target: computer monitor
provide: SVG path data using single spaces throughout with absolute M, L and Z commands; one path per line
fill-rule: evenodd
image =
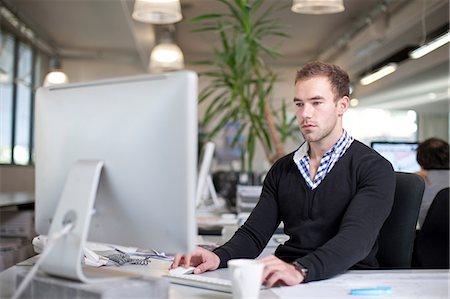
M 204 147 L 201 153 L 200 158 L 200 162 L 198 174 L 198 178 L 196 196 L 196 204 L 197 208 L 203 205 L 207 204 L 207 200 L 211 197 L 214 206 L 219 207 L 220 205 L 216 190 L 214 185 L 210 171 L 211 166 L 214 154 L 215 146 L 214 142 L 207 142 Z
M 371 143 L 371 147 L 375 150 L 385 158 L 391 163 L 395 171 L 406 172 L 416 172 L 420 170 L 420 166 L 416 159 L 416 154 L 418 143 L 410 142 L 397 142 L 377 141 Z
M 79 270 L 81 250 L 86 240 L 162 251 L 168 253 L 191 252 L 195 247 L 197 229 L 195 219 L 197 164 L 197 75 L 189 70 L 157 75 L 147 75 L 60 86 L 41 88 L 36 92 L 36 150 L 36 229 L 39 234 L 53 234 L 61 230 L 65 223 L 73 223 L 75 227 L 54 248 L 50 259 L 42 264 L 44 271 L 56 275 L 88 282 L 89 278 Z M 69 255 L 75 256 L 71 262 Z

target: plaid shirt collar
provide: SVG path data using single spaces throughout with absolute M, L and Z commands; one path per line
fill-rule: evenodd
M 330 150 L 325 153 L 321 159 L 314 181 L 312 179 L 310 176 L 309 169 L 310 161 L 308 153 L 309 149 L 309 145 L 306 141 L 300 147 L 294 154 L 293 159 L 303 177 L 308 185 L 311 189 L 315 189 L 325 177 L 331 170 L 334 165 L 345 152 L 354 140 L 348 133 L 344 130 L 343 134 Z

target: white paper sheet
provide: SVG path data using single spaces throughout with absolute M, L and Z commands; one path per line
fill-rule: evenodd
M 326 280 L 297 285 L 297 286 L 273 288 L 272 291 L 280 298 L 363 298 L 375 298 L 379 299 L 384 298 L 445 298 L 449 298 L 449 286 L 450 272 L 447 270 L 411 270 L 401 271 L 395 270 L 387 271 L 350 271 L 342 275 Z M 373 288 L 379 286 L 388 286 L 392 287 L 392 295 L 359 296 L 350 295 L 350 290 L 364 288 Z

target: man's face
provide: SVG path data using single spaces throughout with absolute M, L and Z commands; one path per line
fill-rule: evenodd
M 348 97 L 344 97 L 335 102 L 335 97 L 331 85 L 326 77 L 320 76 L 296 82 L 295 91 L 294 103 L 296 107 L 296 115 L 300 128 L 302 134 L 305 140 L 309 142 L 318 142 L 325 141 L 328 136 L 331 139 L 339 138 L 342 132 L 342 125 L 341 118 L 348 106 Z

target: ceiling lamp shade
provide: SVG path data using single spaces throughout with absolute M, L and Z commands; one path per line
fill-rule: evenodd
M 309 14 L 327 14 L 336 13 L 344 11 L 344 7 L 343 0 L 293 0 L 293 4 L 291 10 L 296 13 Z
M 68 76 L 63 72 L 61 64 L 58 58 L 53 58 L 50 60 L 49 67 L 49 72 L 45 77 L 43 86 L 45 87 L 55 85 L 63 84 L 68 83 Z
M 136 0 L 134 5 L 134 9 L 132 15 L 133 19 L 142 22 L 154 24 L 169 24 L 178 22 L 182 19 L 181 8 L 179 0 Z
M 184 59 L 183 54 L 180 48 L 175 44 L 171 42 L 162 42 L 155 46 L 151 53 L 150 58 L 150 72 L 160 72 L 178 70 L 184 68 Z

